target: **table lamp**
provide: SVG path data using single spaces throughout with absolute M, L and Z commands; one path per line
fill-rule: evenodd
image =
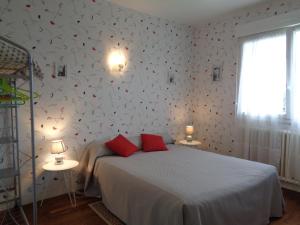
M 192 125 L 188 125 L 187 127 L 186 125 L 186 140 L 189 142 L 193 141 L 192 140 L 192 135 L 194 131 L 194 127 Z
M 51 154 L 55 154 L 55 164 L 57 165 L 61 165 L 65 162 L 63 160 L 64 158 L 64 157 L 62 153 L 66 151 L 65 148 L 65 144 L 64 146 L 63 140 L 54 140 L 52 141 L 51 142 L 52 146 L 51 150 Z

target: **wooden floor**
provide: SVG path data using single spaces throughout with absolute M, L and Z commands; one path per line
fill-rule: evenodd
M 284 190 L 283 192 L 286 204 L 286 211 L 283 217 L 279 219 L 277 219 L 271 222 L 271 225 L 300 225 L 300 193 L 296 192 L 288 191 L 289 190 Z
M 96 198 L 89 198 L 81 196 L 77 196 L 77 208 L 71 207 L 71 206 L 67 195 L 63 195 L 48 200 L 44 200 L 42 207 L 38 206 L 38 224 L 41 225 L 107 225 L 102 219 L 100 219 L 98 215 L 91 210 L 88 204 L 100 200 Z M 31 204 L 24 207 L 25 212 L 28 216 L 29 221 L 31 221 Z
M 95 201 L 99 200 L 95 198 L 87 198 L 80 195 L 77 199 L 77 208 L 72 208 L 69 203 L 68 197 L 65 195 L 61 196 L 44 201 L 43 207 L 39 208 L 39 220 L 38 218 L 39 225 L 106 225 L 106 223 L 102 220 L 89 208 L 88 204 Z M 272 220 L 271 225 L 300 225 L 300 193 L 284 190 L 284 194 L 286 202 L 286 212 L 282 218 Z M 25 211 L 30 218 L 31 212 L 31 206 L 25 206 Z

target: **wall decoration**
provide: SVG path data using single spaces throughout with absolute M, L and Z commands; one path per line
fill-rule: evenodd
M 175 76 L 172 72 L 168 71 L 168 83 L 171 84 L 176 84 L 175 81 Z
M 60 77 L 66 77 L 67 75 L 67 65 L 59 65 L 57 69 L 57 76 Z
M 215 64 L 212 68 L 212 80 L 215 81 L 219 81 L 221 79 L 222 67 L 223 66 L 215 66 Z

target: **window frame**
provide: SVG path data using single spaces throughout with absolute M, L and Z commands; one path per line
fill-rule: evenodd
M 286 107 L 284 115 L 278 115 L 281 121 L 286 125 L 290 125 L 291 123 L 291 90 L 290 86 L 291 82 L 291 74 L 292 58 L 293 50 L 292 52 L 293 40 L 293 32 L 300 29 L 300 24 L 295 24 L 297 25 L 294 25 L 278 29 L 255 34 L 239 38 L 238 41 L 239 50 L 238 54 L 237 63 L 238 67 L 237 68 L 238 75 L 236 79 L 236 97 L 235 106 L 236 110 L 235 111 L 237 112 L 240 83 L 241 73 L 243 44 L 247 41 L 252 40 L 258 37 L 268 34 L 284 32 L 286 36 L 286 100 L 285 107 Z

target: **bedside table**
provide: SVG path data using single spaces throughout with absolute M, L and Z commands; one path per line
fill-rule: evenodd
M 68 194 L 70 201 L 72 207 L 76 207 L 76 196 L 75 191 L 73 185 L 73 176 L 72 169 L 73 169 L 79 165 L 79 162 L 74 160 L 64 160 L 62 165 L 57 165 L 53 162 L 48 163 L 43 166 L 43 169 L 48 172 L 53 174 L 53 172 L 61 172 L 63 175 L 64 182 L 65 188 Z M 40 206 L 42 206 L 45 196 L 46 193 L 49 186 L 49 182 L 52 180 L 53 176 L 54 175 L 50 175 L 45 185 L 47 186 L 44 189 L 42 196 L 43 196 L 41 202 Z
M 201 144 L 201 142 L 196 140 L 189 141 L 185 140 L 181 140 L 180 142 L 179 140 L 179 144 L 189 146 L 197 146 Z

